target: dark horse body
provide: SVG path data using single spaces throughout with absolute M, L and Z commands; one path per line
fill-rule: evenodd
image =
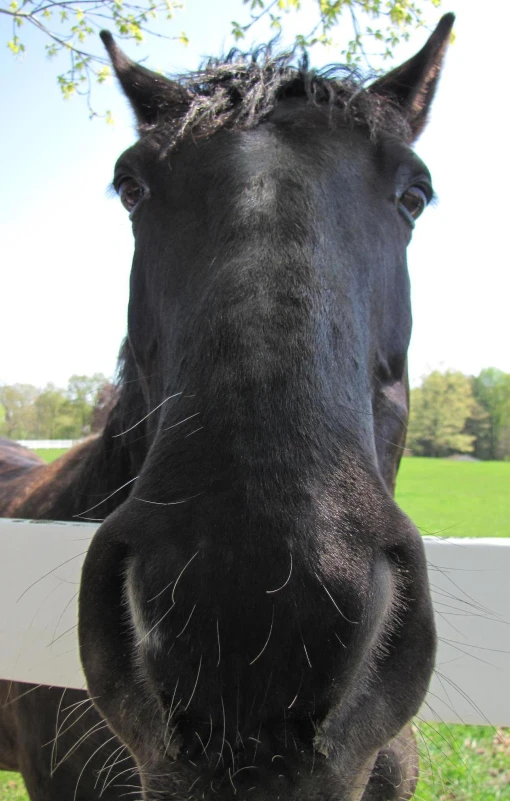
M 423 548 L 417 531 L 391 499 L 407 420 L 406 357 L 411 321 L 405 253 L 414 221 L 432 195 L 429 172 L 408 147 L 424 127 L 453 20 L 447 15 L 420 54 L 364 91 L 350 82 L 291 68 L 285 60 L 226 61 L 188 82 L 172 82 L 134 65 L 104 36 L 115 70 L 138 118 L 141 140 L 118 161 L 113 184 L 132 215 L 135 243 L 128 328 L 118 400 L 101 435 L 46 468 L 30 455 L 6 456 L 0 494 L 1 515 L 70 520 L 78 514 L 104 520 L 88 551 L 80 589 L 80 647 L 93 708 L 83 693 L 31 688 L 14 687 L 0 719 L 0 762 L 23 772 L 33 800 L 140 797 L 151 800 L 228 798 L 293 801 L 382 801 L 411 798 L 416 782 L 416 750 L 408 722 L 422 702 L 434 664 L 435 634 Z

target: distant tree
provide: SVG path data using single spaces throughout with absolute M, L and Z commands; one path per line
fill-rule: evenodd
M 414 453 L 435 457 L 446 456 L 455 452 L 472 453 L 475 436 L 466 432 L 466 424 L 476 410 L 476 402 L 474 398 L 470 378 L 459 372 L 449 371 L 444 372 L 434 371 L 424 379 L 421 387 L 411 390 L 411 405 L 407 441 L 407 445 Z
M 105 404 L 104 386 L 111 386 L 103 374 L 97 373 L 92 376 L 74 375 L 69 380 L 67 390 L 62 390 L 50 382 L 41 391 L 34 386 L 19 384 L 0 386 L 0 435 L 13 439 L 78 439 L 90 433 L 94 409 L 102 396 Z
M 35 401 L 35 408 L 36 410 L 34 439 L 53 439 L 60 438 L 61 419 L 66 407 L 67 401 L 64 391 L 58 388 L 50 382 L 38 395 Z
M 56 77 L 65 99 L 75 94 L 86 95 L 92 117 L 95 113 L 90 106 L 90 93 L 93 80 L 102 83 L 110 74 L 109 60 L 102 54 L 98 56 L 94 47 L 90 48 L 91 39 L 102 28 L 109 27 L 121 37 L 139 43 L 148 35 L 162 36 L 188 44 L 188 36 L 182 31 L 169 34 L 169 24 L 183 4 L 178 0 L 63 0 L 56 2 L 45 0 L 0 0 L 0 17 L 8 23 L 7 46 L 15 56 L 21 56 L 26 49 L 23 34 L 26 27 L 33 27 L 40 33 L 47 57 L 68 56 L 67 68 Z M 383 3 L 379 0 L 241 0 L 239 9 L 245 13 L 244 20 L 231 22 L 231 33 L 237 41 L 248 35 L 260 39 L 257 25 L 266 19 L 275 35 L 283 29 L 286 15 L 298 12 L 303 8 L 314 9 L 315 17 L 310 27 L 296 36 L 295 44 L 302 47 L 318 43 L 332 45 L 337 25 L 345 24 L 350 36 L 347 46 L 337 55 L 348 63 L 369 62 L 370 56 L 376 55 L 391 58 L 396 45 L 402 40 L 408 40 L 412 32 L 426 23 L 425 5 L 429 10 L 441 6 L 441 0 L 387 0 Z M 208 13 L 215 14 L 214 5 Z
M 510 424 L 507 423 L 501 430 L 498 445 L 497 458 L 506 461 L 510 461 Z
M 91 423 L 93 410 L 97 402 L 99 392 L 107 381 L 106 377 L 101 373 L 96 373 L 92 376 L 78 375 L 74 375 L 69 379 L 67 391 L 68 406 L 74 423 L 75 437 L 81 437 L 87 435 L 91 432 Z
M 479 375 L 473 379 L 473 395 L 486 413 L 486 424 L 477 433 L 475 453 L 478 457 L 484 459 L 510 459 L 510 375 L 492 367 L 481 371 Z
M 490 423 L 489 416 L 483 405 L 478 402 L 475 397 L 473 409 L 466 423 L 465 429 L 465 433 L 473 437 L 473 454 L 476 458 L 483 459 L 487 458 L 484 450 L 480 448 L 480 443 L 485 441 L 488 435 L 490 428 Z M 473 389 L 473 378 L 470 377 L 471 384 Z
M 0 429 L 1 434 L 12 439 L 28 439 L 33 435 L 36 418 L 36 410 L 35 403 L 38 393 L 37 387 L 27 384 L 15 384 L 0 386 L 0 402 L 4 411 L 4 420 Z

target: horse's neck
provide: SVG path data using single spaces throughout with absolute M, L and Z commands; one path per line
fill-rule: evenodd
M 67 520 L 80 519 L 102 519 L 112 512 L 128 495 L 130 489 L 129 482 L 137 476 L 137 460 L 140 461 L 140 453 L 133 452 L 128 443 L 122 443 L 113 439 L 107 425 L 105 432 L 77 446 L 51 464 L 35 466 L 6 484 L 0 494 L 0 514 L 6 517 L 20 517 L 38 519 Z
M 35 467 L 43 465 L 44 461 L 35 453 L 20 445 L 16 442 L 0 437 L 0 486 L 1 486 L 19 476 L 23 475 Z

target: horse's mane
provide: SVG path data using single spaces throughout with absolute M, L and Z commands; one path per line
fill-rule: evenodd
M 88 493 L 105 492 L 104 487 L 111 487 L 111 477 L 116 475 L 115 481 L 117 488 L 121 476 L 135 476 L 139 472 L 147 453 L 148 447 L 147 434 L 144 419 L 147 412 L 147 404 L 141 388 L 141 380 L 129 342 L 127 337 L 121 345 L 116 372 L 116 388 L 115 399 L 109 412 L 104 429 L 90 450 L 90 475 Z M 109 473 L 108 477 L 103 474 L 103 465 Z
M 255 127 L 272 111 L 281 99 L 306 97 L 315 104 L 323 104 L 343 109 L 352 123 L 367 125 L 372 137 L 383 131 L 406 138 L 407 124 L 402 113 L 390 99 L 369 91 L 368 82 L 355 68 L 343 65 L 331 65 L 318 70 L 311 70 L 306 52 L 297 60 L 294 52 L 272 55 L 273 44 L 268 44 L 246 53 L 233 49 L 223 58 L 208 58 L 198 71 L 173 78 L 189 93 L 191 103 L 185 115 L 178 118 L 162 115 L 158 121 L 158 126 L 171 127 L 173 143 L 190 133 L 197 138 L 206 138 L 221 128 L 232 129 L 247 129 Z

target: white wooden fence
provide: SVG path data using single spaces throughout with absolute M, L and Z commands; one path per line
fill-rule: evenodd
M 425 542 L 440 641 L 435 672 L 428 696 L 419 714 L 422 719 L 477 724 L 510 725 L 510 539 L 442 539 L 427 537 Z M 88 545 L 97 527 L 94 523 L 71 524 L 0 519 L 0 677 L 18 681 L 79 688 L 85 685 L 78 655 L 76 620 L 76 603 L 81 567 Z
M 81 439 L 77 440 L 53 439 L 48 440 L 16 440 L 17 444 L 21 445 L 31 450 L 46 449 L 69 449 L 82 441 Z

